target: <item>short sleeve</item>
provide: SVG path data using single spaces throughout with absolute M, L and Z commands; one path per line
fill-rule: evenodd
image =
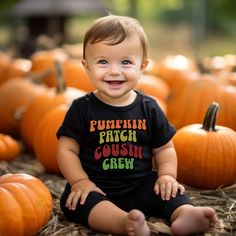
M 162 110 L 155 100 L 151 99 L 146 99 L 144 102 L 144 107 L 146 114 L 148 118 L 148 123 L 149 129 L 151 136 L 151 144 L 152 148 L 157 148 L 162 146 L 169 142 L 172 138 L 176 132 L 176 130 L 170 123 Z
M 84 128 L 86 119 L 85 116 L 85 108 L 83 103 L 81 99 L 78 99 L 73 101 L 66 114 L 63 122 L 56 134 L 58 139 L 62 136 L 66 136 L 75 139 L 80 145 L 83 141 L 85 136 L 85 130 Z

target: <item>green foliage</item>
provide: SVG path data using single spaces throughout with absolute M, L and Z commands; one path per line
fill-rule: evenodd
M 131 9 L 130 0 L 112 0 L 115 10 L 115 12 L 113 13 L 117 14 L 124 15 L 128 14 L 130 7 Z
M 4 12 L 10 9 L 13 5 L 19 1 L 20 0 L 4 0 L 0 1 L 0 12 Z
M 232 0 L 207 0 L 208 5 L 209 9 L 212 13 L 214 12 L 217 16 L 215 17 L 220 17 L 229 19 L 230 18 L 236 20 L 236 16 L 235 12 L 236 6 L 236 1 Z
M 12 6 L 20 0 L 1 0 L 0 3 L 0 24 L 3 24 L 8 25 L 10 23 L 9 18 L 10 20 L 10 16 L 9 13 Z

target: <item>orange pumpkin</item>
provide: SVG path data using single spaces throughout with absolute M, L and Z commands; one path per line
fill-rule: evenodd
M 10 136 L 9 135 L 1 134 L 0 132 L 0 161 L 7 161 L 9 162 L 13 160 L 19 155 L 21 151 L 21 147 L 19 142 Z
M 228 74 L 224 75 L 224 78 L 227 79 L 228 82 L 233 85 L 236 86 L 236 72 L 232 71 L 234 72 L 232 72 Z
M 195 79 L 195 77 L 199 74 L 198 69 L 196 65 L 192 60 L 185 56 L 181 55 L 169 55 L 157 61 L 150 72 L 150 73 L 160 77 L 162 79 L 167 82 L 171 89 L 175 89 L 181 87 L 184 83 L 190 79 Z
M 0 211 L 1 215 L 0 220 L 0 235 L 4 236 L 11 235 L 23 236 L 36 235 L 40 230 L 49 220 L 51 216 L 53 204 L 52 198 L 50 193 L 47 187 L 37 178 L 27 174 L 21 173 L 16 174 L 7 174 L 0 176 Z
M 31 72 L 35 73 L 39 73 L 44 71 L 47 70 L 51 70 L 52 72 L 48 77 L 44 79 L 44 83 L 50 87 L 55 87 L 57 82 L 56 83 L 55 61 L 57 61 L 63 64 L 68 58 L 68 56 L 65 52 L 64 50 L 60 49 L 57 48 L 57 49 L 48 50 L 35 52 L 32 56 L 31 58 L 32 64 Z
M 30 150 L 33 150 L 33 143 L 35 131 L 39 123 L 45 114 L 46 114 L 52 109 L 58 105 L 63 104 L 70 104 L 73 100 L 86 94 L 86 92 L 82 90 L 76 88 L 70 87 L 66 87 L 64 82 L 64 78 L 62 74 L 58 73 L 56 80 L 57 81 L 56 88 L 50 88 L 47 93 L 41 95 L 34 99 L 30 105 L 28 106 L 26 111 L 24 112 L 20 121 L 20 135 L 22 139 L 26 145 Z M 60 70 L 62 68 L 56 68 Z
M 14 58 L 9 64 L 7 68 L 7 76 L 6 74 L 7 79 L 11 78 L 20 77 L 24 77 L 28 76 L 32 66 L 32 62 L 28 59 L 22 58 Z
M 9 65 L 11 62 L 12 58 L 7 53 L 3 52 L 0 51 L 0 85 L 4 83 L 7 79 L 7 69 Z
M 41 85 L 34 84 L 34 83 L 27 79 L 18 79 L 17 78 L 9 80 L 0 86 L 0 132 L 14 136 L 19 136 L 19 123 L 20 117 L 23 111 L 27 109 L 27 107 L 33 100 L 35 98 L 46 91 L 46 87 Z
M 94 91 L 96 89 L 89 77 L 81 62 L 81 60 L 75 59 L 69 59 L 71 60 L 67 60 L 64 64 L 64 75 L 67 86 L 74 87 L 85 91 L 88 92 Z
M 234 108 L 236 103 L 236 90 L 235 86 L 231 86 L 224 82 L 219 81 L 216 76 L 208 75 L 202 75 L 198 80 L 193 81 L 183 88 L 181 92 L 177 95 L 167 101 L 167 116 L 171 123 L 178 129 L 186 125 L 196 123 L 200 123 L 203 119 L 206 111 L 210 103 L 215 101 L 219 104 L 221 108 L 221 112 L 218 118 L 218 124 L 224 126 L 231 128 L 236 130 L 236 109 Z
M 170 89 L 168 84 L 164 81 L 162 80 L 158 77 L 153 75 L 148 75 L 146 74 L 142 76 L 135 88 L 137 90 L 145 94 L 150 95 L 154 97 L 158 98 L 164 101 L 166 101 L 170 93 Z
M 236 132 L 233 130 L 227 127 L 215 125 L 217 112 L 219 105 L 216 103 L 212 103 L 206 114 L 203 124 L 192 124 L 184 127 L 178 130 L 173 139 L 177 154 L 178 160 L 178 180 L 187 185 L 198 188 L 207 189 L 212 189 L 233 184 L 236 180 Z
M 46 171 L 57 174 L 61 173 L 60 172 L 56 157 L 58 141 L 56 135 L 56 133 L 63 121 L 66 113 L 68 109 L 68 106 L 63 104 L 64 105 L 59 105 L 54 108 L 45 115 L 40 122 L 36 130 L 35 129 L 34 142 L 34 150 L 36 158 L 37 158 L 44 167 Z

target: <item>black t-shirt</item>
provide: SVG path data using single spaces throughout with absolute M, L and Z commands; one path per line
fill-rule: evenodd
M 76 140 L 80 146 L 80 152 L 79 157 L 84 169 L 92 181 L 94 181 L 98 186 L 107 191 L 123 191 L 125 187 L 129 188 L 132 184 L 146 176 L 151 174 L 152 170 L 152 148 L 158 148 L 165 144 L 172 138 L 175 133 L 175 129 L 169 123 L 161 109 L 154 99 L 137 92 L 137 96 L 134 102 L 127 106 L 117 107 L 106 104 L 97 98 L 94 93 L 90 93 L 73 101 L 66 115 L 62 125 L 57 132 L 57 137 L 64 136 L 70 137 Z

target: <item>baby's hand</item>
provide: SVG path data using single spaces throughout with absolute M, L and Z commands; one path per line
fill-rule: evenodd
M 70 209 L 71 210 L 75 210 L 76 208 L 76 206 L 79 200 L 81 205 L 85 203 L 87 197 L 90 192 L 93 191 L 99 192 L 105 195 L 106 195 L 101 189 L 96 186 L 93 182 L 88 179 L 84 179 L 80 181 L 79 181 L 72 185 L 71 190 L 71 192 L 68 197 L 66 203 L 66 207 Z
M 175 198 L 177 194 L 178 190 L 180 190 L 180 191 L 181 196 L 185 191 L 185 190 L 184 186 L 178 183 L 175 178 L 169 175 L 163 175 L 159 177 L 158 178 L 154 186 L 154 190 L 156 194 L 161 194 L 162 201 L 163 200 L 170 200 L 171 197 Z

